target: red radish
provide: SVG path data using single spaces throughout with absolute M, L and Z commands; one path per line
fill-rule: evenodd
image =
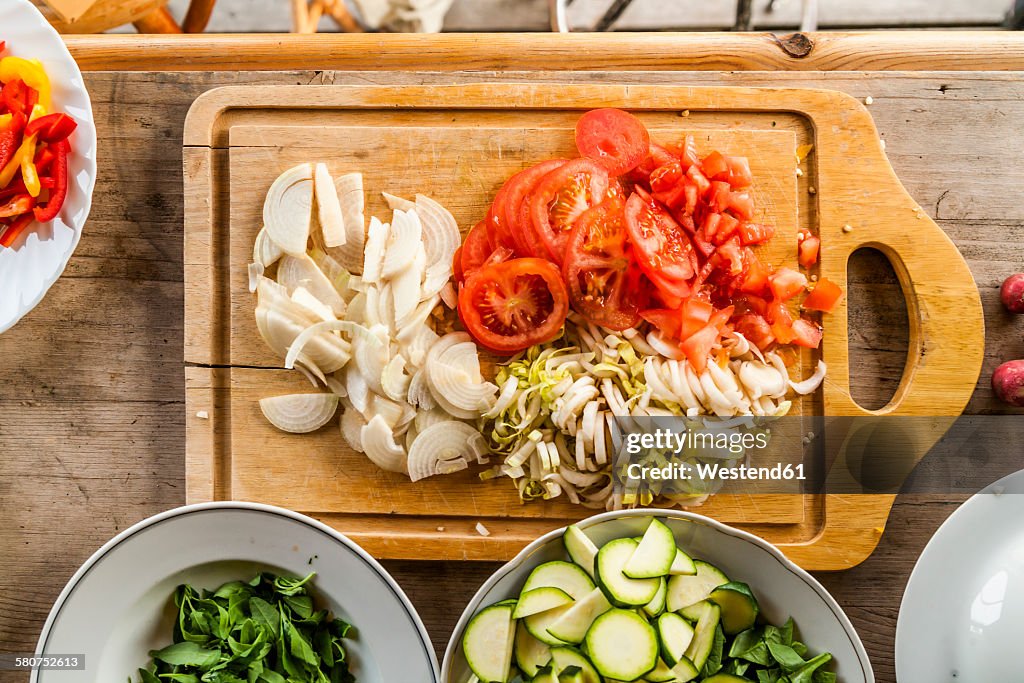
M 1013 313 L 1024 313 L 1024 273 L 1018 273 L 1010 276 L 1003 282 L 1000 293 L 1002 302 L 1006 309 Z
M 1014 360 L 1003 363 L 994 371 L 992 378 L 992 386 L 995 393 L 1000 400 L 1010 405 L 1018 407 L 1024 407 L 1024 360 Z

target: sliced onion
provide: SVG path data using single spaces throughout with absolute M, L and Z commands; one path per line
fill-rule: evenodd
M 250 293 L 255 293 L 257 290 L 260 278 L 264 276 L 265 269 L 262 263 L 256 262 L 248 264 L 249 289 Z
M 427 375 L 427 381 L 436 400 L 447 410 L 451 407 L 459 411 L 451 414 L 468 419 L 477 417 L 482 413 L 488 411 L 494 402 L 497 388 L 494 384 L 482 381 L 476 345 L 471 342 L 460 342 L 450 345 L 432 361 L 428 358 L 425 368 Z
M 392 430 L 382 415 L 375 415 L 361 430 L 360 434 L 361 442 L 365 455 L 380 468 L 389 471 L 407 474 L 407 458 L 405 450 L 395 442 Z
M 661 355 L 674 360 L 684 360 L 686 356 L 679 347 L 664 340 L 658 332 L 653 331 L 647 334 L 646 339 L 649 345 Z
M 431 328 L 425 325 L 419 325 L 415 330 L 415 334 L 406 338 L 401 342 L 403 353 L 411 364 L 416 367 L 422 367 L 425 365 L 427 356 L 429 352 L 439 340 L 440 338 Z
M 401 329 L 407 325 L 414 314 L 420 301 L 420 287 L 423 270 L 423 254 L 421 248 L 415 256 L 411 264 L 405 264 L 405 268 L 391 282 L 393 293 L 394 316 L 396 329 Z
M 277 261 L 284 253 L 282 249 L 268 237 L 267 233 L 265 228 L 261 228 L 254 242 L 253 255 L 253 261 L 262 265 L 268 267 Z
M 268 236 L 285 252 L 297 256 L 305 255 L 310 232 L 313 195 L 313 166 L 307 163 L 293 167 L 281 174 L 274 182 L 268 192 L 264 203 L 263 214 L 264 225 Z
M 291 296 L 291 300 L 309 311 L 322 321 L 332 321 L 337 319 L 330 307 L 322 303 L 321 300 L 312 295 L 308 290 L 301 286 L 294 289 Z
M 456 290 L 452 282 L 448 281 L 447 280 L 440 291 L 440 297 L 441 299 L 449 309 L 453 310 L 457 307 L 458 301 Z
M 345 369 L 345 382 L 348 396 L 348 400 L 359 413 L 365 416 L 369 415 L 370 401 L 370 391 L 365 379 L 355 364 L 349 364 Z
M 468 468 L 467 453 L 475 456 L 470 445 L 471 440 L 480 433 L 468 424 L 454 420 L 450 420 L 431 425 L 421 432 L 409 451 L 408 464 L 408 471 L 410 478 L 414 482 L 434 475 L 448 473 Z
M 404 198 L 385 192 L 381 193 L 391 210 L 410 211 L 416 207 L 415 203 Z
M 430 391 L 426 381 L 426 372 L 420 369 L 411 376 L 408 392 L 407 400 L 409 404 L 422 410 L 433 410 L 437 404 Z
M 378 324 L 369 329 L 358 325 L 352 332 L 352 340 L 353 354 L 358 368 L 372 391 L 379 394 L 384 394 L 381 384 L 381 377 L 389 357 L 387 341 L 388 337 L 386 329 Z
M 266 306 L 261 302 L 256 309 L 256 318 L 257 328 L 262 338 L 278 355 L 287 356 L 298 338 L 315 324 L 310 321 L 299 322 L 279 308 Z M 339 337 L 315 332 L 304 340 L 301 346 L 297 348 L 291 368 L 303 354 L 312 362 L 305 365 L 317 367 L 319 373 L 332 373 L 343 367 L 351 356 L 349 343 Z M 317 323 L 324 326 L 329 323 Z
M 362 273 L 366 230 L 364 214 L 365 202 L 362 177 L 361 173 L 350 173 L 335 178 L 335 186 L 339 200 L 346 234 L 346 238 L 343 245 L 332 250 L 333 255 L 345 269 L 352 273 Z
M 259 404 L 264 415 L 274 426 L 283 431 L 291 433 L 308 433 L 320 429 L 333 418 L 337 410 L 339 398 L 335 394 L 318 393 L 314 394 L 294 394 L 260 399 Z
M 428 266 L 440 263 L 450 266 L 455 253 L 461 243 L 461 235 L 456 221 L 449 211 L 439 203 L 429 197 L 417 193 L 415 206 L 423 224 L 423 239 L 426 252 Z
M 329 340 L 336 340 L 341 346 L 341 351 L 351 356 L 350 346 L 348 342 L 334 335 L 324 335 L 325 332 L 340 331 L 346 331 L 352 333 L 353 329 L 362 327 L 349 322 L 336 320 L 316 323 L 303 330 L 289 346 L 284 365 L 287 370 L 293 368 L 298 355 L 311 340 L 322 338 Z M 348 358 L 341 365 L 325 372 L 334 372 L 345 364 Z M 311 353 L 311 358 L 315 358 Z
M 806 379 L 800 382 L 789 381 L 789 385 L 797 394 L 804 395 L 808 394 L 816 390 L 822 382 L 826 374 L 827 366 L 823 360 L 819 360 L 814 373 Z
M 317 163 L 314 170 L 314 183 L 319 222 L 324 242 L 327 247 L 336 247 L 344 245 L 346 240 L 346 231 L 337 190 L 325 164 Z
M 277 282 L 285 288 L 290 295 L 297 287 L 304 287 L 315 297 L 332 310 L 335 316 L 344 316 L 346 305 L 344 300 L 329 278 L 324 274 L 310 257 L 304 254 L 300 256 L 287 255 L 281 258 L 277 272 Z
M 369 226 L 364 255 L 362 278 L 364 282 L 379 284 L 390 228 L 388 224 L 382 223 L 372 216 Z
M 416 257 L 417 250 L 422 249 L 422 228 L 418 215 L 413 211 L 394 210 L 381 271 L 381 279 L 391 279 L 409 267 Z M 417 281 L 417 290 L 420 281 Z
M 358 411 L 353 409 L 346 409 L 343 413 L 340 421 L 340 425 L 342 436 L 352 449 L 359 453 L 363 453 L 361 430 L 367 425 L 366 421 Z
M 386 364 L 381 376 L 381 384 L 385 395 L 394 400 L 404 402 L 408 394 L 408 390 L 410 381 L 410 377 L 404 373 L 406 360 L 401 354 L 397 354 Z

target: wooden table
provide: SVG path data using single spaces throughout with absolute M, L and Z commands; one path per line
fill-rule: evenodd
M 109 537 L 149 515 L 184 503 L 184 416 L 181 141 L 183 118 L 196 95 L 222 84 L 436 83 L 505 80 L 576 81 L 826 87 L 873 99 L 871 109 L 893 165 L 911 194 L 957 243 L 973 270 L 986 308 L 987 359 L 968 413 L 1001 412 L 987 382 L 999 361 L 1024 355 L 1021 322 L 1001 312 L 997 287 L 1007 274 L 1023 269 L 1016 242 L 1024 236 L 1024 138 L 1024 76 L 1024 36 L 1015 33 L 930 33 L 829 34 L 782 40 L 763 35 L 442 36 L 190 37 L 69 37 L 67 41 L 87 73 L 100 139 L 100 169 L 92 215 L 80 246 L 65 274 L 41 305 L 0 341 L 0 569 L 0 651 L 30 652 L 54 598 L 80 563 Z M 906 580 L 928 538 L 963 498 L 917 495 L 898 500 L 877 551 L 863 565 L 843 573 L 818 575 L 860 630 L 881 682 L 894 681 L 893 640 L 899 603 Z M 861 370 L 854 394 L 867 407 L 879 407 L 894 390 L 906 356 L 906 321 L 894 275 L 883 257 L 868 252 L 851 264 L 851 350 Z M 441 653 L 464 604 L 497 564 L 388 562 L 387 566 L 410 595 Z M 28 680 L 22 673 L 0 672 L 0 681 Z

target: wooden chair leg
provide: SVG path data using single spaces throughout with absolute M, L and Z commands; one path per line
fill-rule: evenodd
M 210 19 L 216 0 L 192 0 L 183 23 L 182 27 L 185 33 L 200 33 L 204 31 Z
M 183 32 L 181 27 L 177 23 L 169 11 L 166 7 L 161 7 L 142 17 L 133 23 L 139 33 L 148 34 L 179 34 Z

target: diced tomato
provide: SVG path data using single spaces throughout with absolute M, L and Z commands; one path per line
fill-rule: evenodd
M 731 186 L 736 189 L 751 186 L 753 178 L 747 157 L 735 156 L 726 156 L 725 160 L 728 167 L 728 181 Z
M 711 185 L 708 179 L 695 164 L 687 170 L 686 175 L 694 184 L 697 190 L 698 196 L 702 196 L 710 189 Z
M 793 320 L 793 316 L 785 303 L 780 301 L 774 301 L 768 304 L 765 316 L 771 325 L 772 333 L 781 344 L 788 344 L 792 342 L 795 336 L 792 328 Z
M 799 346 L 810 348 L 818 348 L 823 336 L 822 330 L 820 326 L 813 322 L 803 318 L 799 318 L 793 322 L 792 329 L 794 336 L 793 343 Z
M 681 209 L 686 201 L 686 187 L 682 182 L 663 191 L 657 192 L 652 191 L 652 196 L 667 207 L 673 210 L 677 210 Z
M 702 329 L 707 325 L 715 311 L 714 305 L 700 299 L 693 297 L 683 302 L 680 312 L 681 325 L 678 331 L 677 337 L 684 340 Z
M 728 198 L 727 204 L 727 208 L 731 211 L 738 217 L 749 221 L 753 217 L 754 209 L 753 201 L 748 192 L 743 192 L 731 192 Z
M 659 330 L 666 339 L 678 339 L 680 335 L 680 316 L 677 311 L 668 309 L 651 309 L 640 312 L 640 316 Z
M 786 301 L 804 290 L 807 284 L 807 278 L 801 273 L 787 267 L 782 267 L 769 277 L 769 282 L 772 293 L 777 300 Z
M 775 230 L 773 226 L 765 224 L 748 222 L 744 222 L 739 226 L 741 243 L 745 246 L 760 244 L 767 242 L 774 236 Z
M 717 151 L 713 151 L 702 160 L 701 164 L 701 168 L 705 176 L 711 179 L 727 179 L 729 174 L 729 167 L 724 156 Z
M 734 298 L 735 306 L 736 311 L 740 314 L 749 313 L 754 313 L 763 317 L 767 314 L 769 304 L 764 298 L 751 294 L 744 294 L 746 295 Z
M 729 214 L 720 214 L 721 217 L 718 230 L 714 237 L 713 241 L 717 244 L 721 244 L 733 237 L 741 225 L 739 220 Z M 743 244 L 741 235 L 739 241 Z
M 718 247 L 718 253 L 729 262 L 729 274 L 735 276 L 743 272 L 744 266 L 744 260 L 739 239 L 738 237 L 734 237 Z
M 708 258 L 714 253 L 715 249 L 714 245 L 708 240 L 704 234 L 703 229 L 702 229 L 693 235 L 693 242 L 695 246 L 704 258 Z
M 647 157 L 635 168 L 627 173 L 624 177 L 634 182 L 638 182 L 647 183 L 651 174 L 658 168 L 675 161 L 679 161 L 678 157 L 671 151 L 656 143 L 651 142 L 649 148 Z
M 843 295 L 841 288 L 836 284 L 826 278 L 820 278 L 812 290 L 805 299 L 802 304 L 803 309 L 827 312 L 832 312 Z
M 729 206 L 730 202 L 731 188 L 727 182 L 715 180 L 711 182 L 706 201 L 710 210 L 714 212 L 721 212 L 726 210 Z
M 657 168 L 650 174 L 649 183 L 652 193 L 661 193 L 675 188 L 679 183 L 683 177 L 683 170 L 679 161 L 674 159 L 670 162 Z
M 683 209 L 687 214 L 691 215 L 695 212 L 699 196 L 699 189 L 696 184 L 692 180 L 688 179 L 683 182 L 684 202 Z
M 739 284 L 739 290 L 746 293 L 758 295 L 767 294 L 770 290 L 769 283 L 769 279 L 772 273 L 772 268 L 761 263 L 752 250 L 747 249 L 744 253 L 746 272 L 744 278 Z
M 700 330 L 681 342 L 680 348 L 695 371 L 699 374 L 705 370 L 707 362 L 713 351 L 719 344 L 721 333 L 717 327 L 709 324 Z
M 673 155 L 680 159 L 683 169 L 685 170 L 692 166 L 700 163 L 694 136 L 690 135 L 686 135 L 683 139 L 676 142 L 667 144 L 666 147 Z
M 738 317 L 735 322 L 735 330 L 742 335 L 750 342 L 762 350 L 767 349 L 775 340 L 771 327 L 764 317 L 760 315 L 752 313 L 748 313 Z
M 798 248 L 798 260 L 801 266 L 808 269 L 812 268 L 818 259 L 820 244 L 820 238 L 812 235 L 806 235 L 799 241 Z
M 718 227 L 722 217 L 720 213 L 710 212 L 705 215 L 706 216 L 702 225 L 703 236 L 710 241 L 714 242 Z

